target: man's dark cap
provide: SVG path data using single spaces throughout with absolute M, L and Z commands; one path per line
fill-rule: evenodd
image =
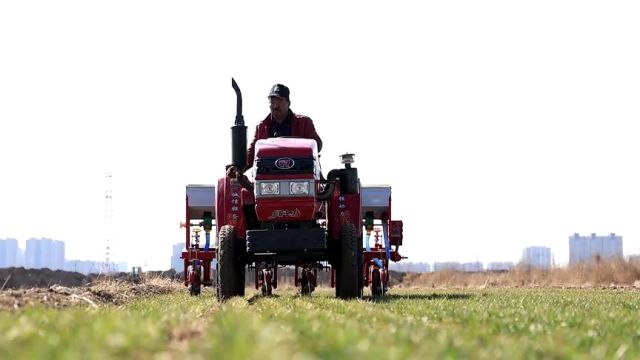
M 273 96 L 287 99 L 288 102 L 289 100 L 290 91 L 287 86 L 280 84 L 276 84 L 272 86 L 272 87 L 269 94 L 269 98 Z

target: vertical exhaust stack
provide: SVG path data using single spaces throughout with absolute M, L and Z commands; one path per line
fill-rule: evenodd
M 232 86 L 236 93 L 237 101 L 237 108 L 235 121 L 235 125 L 231 127 L 232 141 L 232 165 L 242 172 L 246 166 L 247 158 L 247 128 L 244 123 L 244 119 L 242 113 L 242 97 L 240 89 L 234 79 L 232 77 Z

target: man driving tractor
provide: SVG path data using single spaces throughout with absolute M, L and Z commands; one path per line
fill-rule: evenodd
M 255 151 L 255 145 L 257 140 L 270 138 L 274 137 L 289 136 L 312 139 L 316 141 L 319 152 L 322 148 L 322 141 L 316 130 L 312 119 L 304 115 L 294 113 L 290 108 L 291 103 L 290 98 L 290 91 L 287 86 L 280 84 L 276 84 L 271 87 L 270 92 L 268 96 L 270 112 L 256 127 L 253 139 L 247 151 L 247 163 L 244 169 L 237 175 L 235 167 L 229 167 L 228 174 L 231 178 L 242 174 L 253 166 Z

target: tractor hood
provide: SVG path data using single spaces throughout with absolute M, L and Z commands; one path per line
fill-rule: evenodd
M 255 151 L 254 170 L 259 174 L 265 174 L 306 173 L 316 175 L 316 179 L 319 179 L 321 171 L 318 159 L 318 149 L 316 141 L 312 139 L 288 137 L 281 137 L 257 140 L 255 147 Z
M 303 138 L 282 137 L 257 140 L 255 150 L 256 158 L 275 158 L 280 157 L 303 158 L 317 158 L 318 154 L 317 144 L 315 140 Z

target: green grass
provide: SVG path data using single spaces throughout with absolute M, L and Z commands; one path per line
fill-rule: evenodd
M 640 358 L 640 291 L 584 290 L 493 289 L 464 291 L 392 290 L 392 295 L 381 301 L 337 301 L 328 290 L 306 298 L 285 292 L 275 297 L 251 297 L 233 299 L 221 306 L 214 299 L 210 289 L 197 299 L 183 293 L 161 296 L 131 303 L 121 308 L 113 307 L 90 310 L 82 308 L 59 310 L 36 308 L 0 313 L 0 359 L 166 358 L 279 359 L 381 359 L 474 358 L 488 359 L 555 358 Z

